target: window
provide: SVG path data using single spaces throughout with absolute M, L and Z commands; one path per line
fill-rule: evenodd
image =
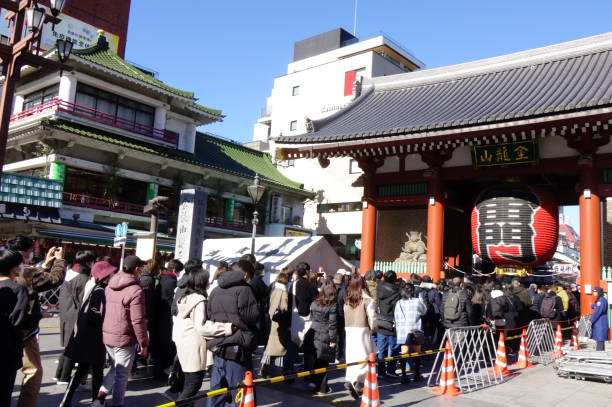
M 361 201 L 357 202 L 333 203 L 319 204 L 316 211 L 319 213 L 329 213 L 344 212 L 348 212 L 361 211 L 363 205 Z
M 352 95 L 352 91 L 354 82 L 360 80 L 364 76 L 365 72 L 365 68 L 361 68 L 354 70 L 345 72 L 345 73 L 344 96 L 348 96 Z
M 112 121 L 124 126 L 140 130 L 153 126 L 155 109 L 150 106 L 80 83 L 78 82 L 75 103 L 79 105 L 103 112 L 115 117 Z
M 290 131 L 295 131 L 297 128 L 297 120 L 294 120 L 290 122 Z
M 23 110 L 29 109 L 40 105 L 48 102 L 52 100 L 58 96 L 59 88 L 59 84 L 57 84 L 37 91 L 24 96 Z
M 285 224 L 292 224 L 291 220 L 292 208 L 288 206 L 282 206 L 280 212 L 280 223 Z
M 300 91 L 300 86 L 294 86 L 292 89 L 292 96 L 298 96 Z
M 353 159 L 351 159 L 349 165 L 349 174 L 359 174 L 363 172 L 359 166 L 357 160 Z

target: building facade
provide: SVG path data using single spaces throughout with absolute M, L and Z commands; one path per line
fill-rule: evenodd
M 208 192 L 205 237 L 250 236 L 253 205 L 245 189 L 258 173 L 267 192 L 257 208 L 262 218 L 258 233 L 282 235 L 287 231 L 309 232 L 301 224 L 303 201 L 314 196 L 298 183 L 291 181 L 276 170 L 269 155 L 216 136 L 198 131 L 198 126 L 222 120 L 221 111 L 197 104 L 192 92 L 176 89 L 158 80 L 151 72 L 129 64 L 113 51 L 103 34 L 92 47 L 74 51 L 68 63 L 74 69 L 70 72 L 51 72 L 38 69 L 24 69 L 16 91 L 5 160 L 1 202 L 5 204 L 4 220 L 0 224 L 0 234 L 4 237 L 17 233 L 26 233 L 36 237 L 99 245 L 107 251 L 112 243 L 114 224 L 128 221 L 131 234 L 148 231 L 150 220 L 143 212 L 146 202 L 159 195 L 169 197 L 170 214 L 161 218 L 159 229 L 158 249 L 172 252 L 176 231 L 176 212 L 181 188 L 196 188 Z M 46 217 L 22 216 L 24 206 L 31 212 L 48 204 L 38 197 L 47 192 L 35 190 L 34 185 L 43 184 L 45 179 L 58 180 L 62 190 L 49 193 L 61 203 L 51 202 L 57 213 L 49 222 Z M 274 196 L 282 198 L 292 217 L 274 218 Z M 52 51 L 46 57 L 57 58 Z
M 306 132 L 312 120 L 319 120 L 335 114 L 348 105 L 353 98 L 353 86 L 363 78 L 378 77 L 412 71 L 423 67 L 423 63 L 390 39 L 382 35 L 362 41 L 340 28 L 295 43 L 293 61 L 287 65 L 287 74 L 276 78 L 265 108 L 261 109 L 260 118 L 254 126 L 253 142 L 246 144 L 275 155 L 274 138 L 282 135 L 286 137 Z M 288 177 L 299 181 L 316 193 L 315 198 L 306 202 L 304 210 L 304 225 L 325 236 L 343 258 L 358 262 L 359 252 L 362 187 L 359 182 L 362 172 L 354 159 L 346 158 L 333 161 L 323 170 L 316 159 L 294 160 L 276 160 L 277 168 Z
M 558 206 L 580 205 L 580 261 L 581 307 L 583 314 L 589 311 L 594 286 L 609 287 L 602 272 L 604 233 L 609 230 L 606 205 L 612 194 L 610 171 L 612 167 L 612 146 L 610 142 L 612 119 L 612 32 L 570 42 L 463 64 L 373 79 L 366 82 L 359 97 L 334 117 L 313 122 L 307 134 L 276 138 L 282 159 L 316 158 L 323 163 L 345 157 L 356 159 L 364 173 L 361 266 L 362 273 L 383 261 L 395 267 L 404 264 L 423 263 L 427 272 L 435 281 L 444 273 L 452 274 L 453 267 L 468 273 L 472 270 L 472 253 L 477 252 L 493 266 L 509 263 L 526 270 L 550 259 L 558 244 Z

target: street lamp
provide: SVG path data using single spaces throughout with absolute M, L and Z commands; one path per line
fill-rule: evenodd
M 247 187 L 247 191 L 253 203 L 254 207 L 253 217 L 252 221 L 253 227 L 252 231 L 251 254 L 254 255 L 255 251 L 255 246 L 256 230 L 258 222 L 258 218 L 257 205 L 261 199 L 265 190 L 265 186 L 259 185 L 259 177 L 257 173 L 254 179 L 254 183 Z
M 9 22 L 9 40 L 7 44 L 0 43 L 0 58 L 4 80 L 0 102 L 0 176 L 1 178 L 8 134 L 12 105 L 16 84 L 23 66 L 41 67 L 59 70 L 71 71 L 72 67 L 64 65 L 72 48 L 71 44 L 63 43 L 61 50 L 58 42 L 58 54 L 59 62 L 39 55 L 40 41 L 44 24 L 48 21 L 55 25 L 61 21 L 57 17 L 65 4 L 65 0 L 50 0 L 51 15 L 45 14 L 45 9 L 38 6 L 37 0 L 0 0 L 0 12 L 6 11 L 6 18 Z

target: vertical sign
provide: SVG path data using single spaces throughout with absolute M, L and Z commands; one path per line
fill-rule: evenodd
M 65 180 L 66 174 L 66 164 L 63 163 L 53 162 L 50 164 L 49 179 L 56 180 L 61 180 L 63 184 Z
M 155 182 L 149 182 L 147 186 L 146 205 L 152 199 L 158 196 L 159 184 Z
M 233 221 L 234 219 L 234 207 L 235 201 L 232 199 L 227 198 L 226 200 L 225 198 L 225 211 L 224 216 L 225 220 L 229 221 Z
M 193 189 L 186 189 L 181 191 L 180 202 L 177 226 L 177 232 L 175 252 L 175 258 L 185 262 L 190 259 L 201 259 L 202 255 L 202 246 L 204 238 L 204 229 L 206 221 L 206 211 L 208 194 L 204 191 Z

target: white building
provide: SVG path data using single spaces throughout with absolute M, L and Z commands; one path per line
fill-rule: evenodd
M 275 154 L 274 137 L 296 135 L 306 133 L 309 120 L 317 120 L 333 114 L 348 105 L 352 98 L 354 83 L 362 78 L 377 77 L 407 72 L 422 68 L 424 64 L 397 44 L 383 35 L 361 41 L 343 29 L 339 28 L 295 43 L 293 61 L 288 64 L 286 75 L 275 78 L 273 88 L 259 119 L 254 126 L 254 137 L 249 146 Z M 335 159 L 324 170 L 316 160 L 283 161 L 275 156 L 278 169 L 286 176 L 304 184 L 305 189 L 314 190 L 317 194 L 314 200 L 307 202 L 304 209 L 304 228 L 317 230 L 317 234 L 326 236 L 338 253 L 348 259 L 359 260 L 359 243 L 355 243 L 361 235 L 361 203 L 363 188 L 359 186 L 347 187 L 357 181 L 362 172 L 355 161 L 349 158 Z

